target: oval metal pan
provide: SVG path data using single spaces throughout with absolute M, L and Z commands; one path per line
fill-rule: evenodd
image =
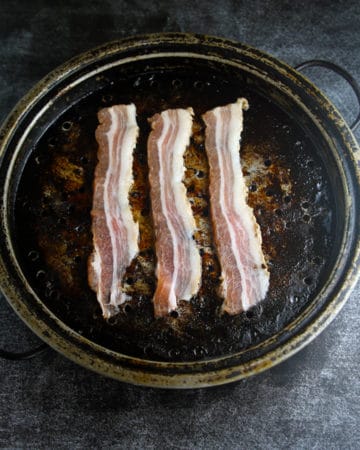
M 283 360 L 307 344 L 333 319 L 344 303 L 356 280 L 359 255 L 359 228 L 357 211 L 359 199 L 358 148 L 350 131 L 337 111 L 316 88 L 294 70 L 273 58 L 247 46 L 219 39 L 193 35 L 169 34 L 139 37 L 109 44 L 76 58 L 48 76 L 17 106 L 2 129 L 2 163 L 0 171 L 2 198 L 1 212 L 5 238 L 1 246 L 1 273 L 2 289 L 12 306 L 32 329 L 49 344 L 76 362 L 106 375 L 132 383 L 163 387 L 198 387 L 229 382 L 261 371 Z M 166 323 L 151 335 L 144 334 L 139 348 L 131 341 L 123 348 L 124 338 L 119 332 L 120 321 L 90 333 L 91 317 L 82 322 L 70 319 L 83 311 L 89 316 L 97 310 L 94 299 L 84 298 L 90 309 L 73 307 L 76 294 L 63 310 L 57 294 L 69 297 L 60 276 L 55 283 L 53 278 L 46 280 L 47 290 L 40 286 L 38 272 L 45 266 L 57 276 L 59 269 L 44 253 L 55 254 L 50 240 L 43 239 L 39 259 L 32 240 L 37 233 L 37 245 L 44 234 L 41 226 L 52 226 L 55 218 L 45 210 L 58 205 L 57 196 L 63 190 L 64 221 L 75 214 L 66 214 L 66 207 L 71 207 L 73 192 L 79 189 L 85 211 L 90 197 L 85 185 L 58 186 L 58 191 L 43 205 L 45 179 L 31 185 L 31 175 L 38 164 L 49 176 L 55 160 L 43 157 L 55 143 L 65 181 L 76 183 L 78 178 L 65 175 L 78 164 L 75 156 L 65 158 L 78 147 L 90 183 L 94 151 L 92 137 L 80 140 L 77 118 L 94 115 L 99 107 L 126 98 L 115 88 L 136 86 L 129 94 L 137 95 L 145 116 L 158 109 L 192 102 L 198 112 L 231 99 L 237 89 L 253 97 L 253 114 L 249 119 L 249 131 L 244 137 L 244 163 L 251 167 L 254 147 L 264 164 L 264 179 L 272 182 L 271 189 L 248 176 L 249 186 L 258 186 L 250 192 L 250 200 L 263 229 L 270 228 L 264 243 L 269 255 L 274 241 L 279 250 L 281 239 L 290 241 L 299 226 L 304 230 L 303 238 L 327 238 L 334 242 L 318 257 L 311 243 L 308 257 L 327 259 L 312 275 L 313 279 L 300 286 L 306 276 L 305 272 L 292 279 L 277 276 L 286 265 L 291 265 L 290 243 L 284 250 L 285 258 L 278 251 L 273 254 L 273 296 L 253 315 L 218 324 L 216 337 L 222 339 L 222 345 L 206 347 L 207 335 L 197 336 L 182 353 L 173 352 L 181 342 L 179 336 L 170 336 L 163 350 L 140 353 L 148 336 L 155 342 L 157 332 L 174 328 L 172 323 Z M 304 193 L 320 180 L 327 184 L 320 210 L 329 212 L 330 224 L 324 225 L 325 217 L 310 233 L 308 225 L 309 200 Z M 286 146 L 300 137 L 306 157 L 313 149 L 317 155 L 302 175 L 298 173 L 302 163 L 292 166 L 286 159 Z M 286 288 L 297 286 L 305 292 L 299 305 L 290 308 L 290 316 L 285 314 L 291 296 L 286 298 Z M 286 168 L 293 172 L 288 181 L 299 187 L 288 200 L 278 182 L 284 182 Z M 276 143 L 284 149 L 275 151 L 266 139 L 271 133 L 272 124 L 281 128 Z M 44 213 L 37 227 L 25 225 L 33 213 Z M 91 136 L 97 121 L 89 120 L 83 130 L 85 136 Z M 197 315 L 194 327 L 204 319 L 204 312 L 193 307 Z M 89 238 L 83 240 L 81 260 L 87 255 Z M 267 112 L 269 129 L 258 125 L 263 110 L 263 125 Z M 222 336 L 225 326 L 233 327 L 231 336 Z M 141 336 L 141 325 L 132 318 L 132 325 Z M 54 229 L 60 235 L 66 228 L 60 222 Z M 274 233 L 274 227 L 284 235 L 280 240 Z M 111 336 L 118 336 L 118 344 L 111 344 Z M 30 184 L 34 196 L 26 198 Z M 79 263 L 74 273 L 83 271 Z M 210 319 L 210 332 L 216 329 Z M 29 199 L 34 208 L 29 212 Z M 271 103 L 267 111 L 266 98 Z M 202 188 L 195 184 L 194 192 Z

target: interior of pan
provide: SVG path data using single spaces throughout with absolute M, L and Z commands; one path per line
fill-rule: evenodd
M 335 157 L 319 129 L 290 94 L 272 85 L 258 75 L 220 61 L 191 57 L 167 55 L 129 61 L 87 75 L 60 92 L 43 111 L 18 149 L 16 173 L 12 185 L 11 237 L 20 267 L 29 284 L 46 307 L 61 321 L 73 330 L 96 344 L 124 355 L 156 361 L 195 361 L 230 355 L 244 350 L 248 352 L 295 321 L 304 310 L 318 300 L 318 295 L 337 262 L 345 230 L 344 190 Z M 267 297 L 261 304 L 245 313 L 235 316 L 220 313 L 221 300 L 216 294 L 220 270 L 212 240 L 208 190 L 208 170 L 204 147 L 204 129 L 200 116 L 208 109 L 234 101 L 239 97 L 247 97 L 251 108 L 245 114 L 241 150 L 243 170 L 249 190 L 249 200 L 262 231 L 263 248 L 270 272 L 270 287 Z M 193 138 L 185 156 L 186 171 L 185 184 L 199 230 L 197 237 L 203 263 L 203 281 L 199 294 L 189 302 L 181 302 L 178 311 L 162 319 L 154 319 L 151 300 L 156 281 L 154 243 L 147 175 L 146 138 L 149 131 L 148 118 L 165 108 L 194 107 L 195 117 Z M 135 152 L 134 185 L 129 195 L 134 216 L 141 226 L 140 254 L 124 276 L 124 287 L 133 299 L 124 305 L 118 315 L 107 321 L 103 319 L 96 297 L 87 284 L 87 260 L 92 250 L 91 219 L 92 186 L 97 148 L 94 134 L 97 126 L 97 113 L 100 108 L 114 104 L 132 102 L 136 104 L 141 136 Z

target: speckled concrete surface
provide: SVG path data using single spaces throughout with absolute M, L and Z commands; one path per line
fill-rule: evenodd
M 222 387 L 196 391 L 174 392 L 134 387 L 103 378 L 81 368 L 52 352 L 31 361 L 13 363 L 0 360 L 0 448 L 99 448 L 156 449 L 160 448 L 239 449 L 358 449 L 360 445 L 360 348 L 360 288 L 359 284 L 340 315 L 314 342 L 294 357 L 277 367 L 253 378 Z M 347 69 L 360 83 L 360 3 L 356 1 L 232 1 L 212 2 L 203 0 L 170 2 L 156 0 L 152 2 L 103 0 L 54 2 L 37 0 L 31 2 L 2 0 L 0 4 L 0 117 L 1 122 L 20 97 L 51 69 L 80 52 L 103 42 L 132 34 L 157 31 L 188 31 L 214 34 L 243 41 L 268 52 L 293 65 L 306 59 L 319 58 L 335 62 Z M 36 343 L 35 339 L 1 297 L 0 306 L 0 346 L 15 349 Z M 336 77 L 318 69 L 308 73 L 338 106 L 349 121 L 354 117 L 357 106 L 351 91 Z M 360 127 L 355 135 L 360 140 Z

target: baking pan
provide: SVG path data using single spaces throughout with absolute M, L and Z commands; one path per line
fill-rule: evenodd
M 269 55 L 243 44 L 207 36 L 171 33 L 135 37 L 107 44 L 73 59 L 42 80 L 16 107 L 0 131 L 1 160 L 0 164 L 1 216 L 0 273 L 1 289 L 12 307 L 37 335 L 53 348 L 79 364 L 122 381 L 149 386 L 191 388 L 227 383 L 259 372 L 275 365 L 302 348 L 323 330 L 341 309 L 357 279 L 359 256 L 359 149 L 350 129 L 336 109 L 319 90 L 297 71 Z M 247 97 L 251 107 L 245 114 L 241 154 L 244 175 L 249 189 L 249 200 L 262 231 L 264 252 L 270 269 L 270 288 L 267 297 L 261 304 L 238 316 L 220 314 L 221 301 L 216 294 L 220 271 L 213 245 L 209 214 L 208 182 L 201 114 L 213 107 L 235 101 L 239 97 Z M 198 242 L 203 261 L 203 281 L 199 294 L 188 303 L 182 301 L 177 312 L 161 319 L 154 319 L 151 300 L 155 284 L 154 267 L 154 242 L 148 193 L 146 143 L 149 127 L 147 118 L 164 109 L 193 106 L 195 113 L 194 133 L 185 157 L 186 169 L 185 185 L 199 228 Z M 140 254 L 128 270 L 123 283 L 132 297 L 112 319 L 104 320 L 94 294 L 87 285 L 87 260 L 92 250 L 91 219 L 92 186 L 97 148 L 95 137 L 98 110 L 104 106 L 131 102 L 136 104 L 141 136 L 135 152 L 134 186 L 130 194 L 130 201 L 141 231 Z M 359 99 L 360 95 L 354 80 L 338 67 L 329 64 L 352 84 Z

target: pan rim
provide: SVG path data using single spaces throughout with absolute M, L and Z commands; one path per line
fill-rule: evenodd
M 351 131 L 336 109 L 323 95 L 318 89 L 303 76 L 285 64 L 257 49 L 229 40 L 196 35 L 173 33 L 147 35 L 113 42 L 89 51 L 71 60 L 51 73 L 34 88 L 14 109 L 0 132 L 1 148 L 0 159 L 1 163 L 6 149 L 12 139 L 17 122 L 22 120 L 31 109 L 41 99 L 44 92 L 51 89 L 58 83 L 80 68 L 94 62 L 94 54 L 98 54 L 97 59 L 101 61 L 101 52 L 106 51 L 109 45 L 113 50 L 112 54 L 120 53 L 123 46 L 131 45 L 141 47 L 141 41 L 143 46 L 155 45 L 165 39 L 169 41 L 183 39 L 181 44 L 200 41 L 214 42 L 215 46 L 221 43 L 231 49 L 240 52 L 245 51 L 257 57 L 261 55 L 277 69 L 286 67 L 286 74 L 300 80 L 315 97 L 320 97 L 321 105 L 328 108 L 327 112 L 331 116 L 348 148 L 353 167 L 355 171 L 355 177 L 359 183 L 360 178 L 358 166 L 360 163 L 359 150 Z M 210 372 L 198 374 L 185 374 L 186 380 L 185 386 L 181 380 L 181 374 L 167 375 L 156 373 L 159 381 L 132 377 L 127 374 L 105 373 L 115 378 L 134 383 L 160 387 L 185 387 L 189 388 L 226 383 L 260 372 L 284 360 L 305 346 L 325 328 L 337 314 L 345 303 L 359 276 L 357 269 L 359 262 L 359 239 L 357 239 L 353 260 L 353 265 L 348 269 L 345 280 L 321 314 L 302 332 L 286 341 L 277 348 L 275 353 L 268 353 L 261 357 L 252 361 L 249 367 L 239 372 L 239 367 L 233 364 L 230 368 L 216 369 L 210 382 Z M 201 361 L 174 363 L 152 361 L 130 357 L 111 351 L 92 342 L 83 337 L 57 319 L 48 309 L 47 311 L 67 335 L 71 333 L 84 344 L 90 344 L 94 352 L 104 352 L 112 357 L 121 361 L 128 359 L 135 364 L 135 369 L 129 369 L 132 375 L 146 364 L 152 364 L 157 368 L 186 367 L 190 365 L 194 367 L 205 367 L 215 363 L 235 358 L 239 353 Z M 53 329 L 47 337 L 37 322 L 37 318 L 32 316 L 29 310 L 26 316 L 27 320 L 23 317 L 24 313 L 22 302 L 17 293 L 12 290 L 9 284 L 2 282 L 2 289 L 10 304 L 25 322 L 44 340 L 66 356 L 78 363 L 104 374 L 104 368 L 98 368 L 87 361 L 82 361 L 76 350 L 74 354 L 69 351 L 69 340 L 65 341 L 66 351 L 62 348 L 59 341 L 55 346 L 53 333 L 57 336 Z M 0 276 L 1 280 L 8 276 L 2 254 L 0 260 Z M 2 204 L 1 213 L 6 218 L 6 202 Z M 25 276 L 23 282 L 29 296 L 31 293 L 31 286 L 26 286 Z M 5 221 L 3 221 L 5 235 L 9 236 Z M 46 308 L 39 298 L 42 308 Z M 206 375 L 208 382 L 202 381 Z M 175 51 L 171 56 L 177 56 Z M 32 100 L 29 105 L 28 99 Z M 221 61 L 228 63 L 225 59 Z

